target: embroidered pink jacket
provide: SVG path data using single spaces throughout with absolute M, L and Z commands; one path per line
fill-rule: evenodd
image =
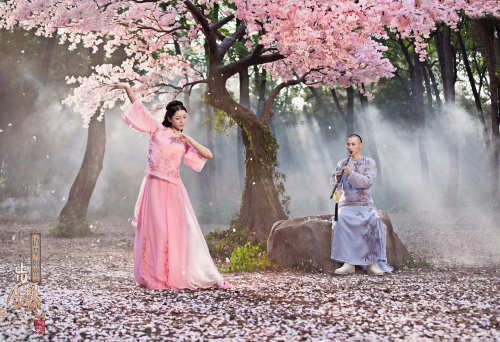
M 195 171 L 200 172 L 204 165 L 207 159 L 203 158 L 197 150 L 187 142 L 179 142 L 174 139 L 175 135 L 173 131 L 164 126 L 152 116 L 140 100 L 136 100 L 130 108 L 122 114 L 122 120 L 137 131 L 146 132 L 150 134 L 148 164 L 145 172 L 177 184 L 181 183 L 179 172 L 180 163 L 183 155 L 184 157 L 184 163 Z

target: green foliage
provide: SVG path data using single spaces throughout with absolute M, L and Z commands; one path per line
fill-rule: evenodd
M 65 238 L 82 237 L 90 236 L 97 233 L 99 226 L 97 225 L 93 225 L 87 218 L 80 220 L 74 219 L 62 218 L 59 220 L 55 224 L 49 231 L 52 236 Z
M 254 246 L 249 242 L 244 245 L 245 246 L 238 247 L 232 252 L 228 266 L 222 270 L 223 272 L 256 271 L 265 268 L 268 263 L 267 258 L 266 252 L 260 252 L 259 246 Z
M 417 268 L 424 269 L 434 269 L 434 265 L 424 257 L 420 257 L 417 261 L 411 254 L 409 258 L 409 259 L 405 261 L 401 266 L 400 264 L 400 268 L 407 269 L 419 269 Z
M 235 219 L 231 222 L 230 229 L 224 230 L 217 228 L 211 232 L 204 236 L 211 255 L 215 259 L 223 259 L 228 258 L 231 254 L 238 246 L 242 246 L 248 242 L 248 228 L 242 226 L 239 220 Z
M 214 131 L 219 134 L 225 134 L 232 127 L 236 125 L 236 122 L 225 112 L 221 110 L 214 108 L 214 113 L 213 118 L 211 115 L 207 114 L 204 124 L 207 128 L 210 120 L 214 120 Z

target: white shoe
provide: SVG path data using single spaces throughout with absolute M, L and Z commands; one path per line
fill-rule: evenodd
M 377 263 L 373 263 L 373 264 L 368 265 L 366 269 L 367 273 L 371 275 L 375 275 L 380 276 L 384 274 L 384 270 L 383 272 L 378 266 Z
M 344 263 L 342 267 L 335 270 L 334 273 L 339 275 L 343 275 L 355 273 L 355 266 L 348 263 Z

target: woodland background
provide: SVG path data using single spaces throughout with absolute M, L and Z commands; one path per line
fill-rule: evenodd
M 490 145 L 492 121 L 490 81 L 483 42 L 478 33 L 478 22 L 462 15 L 456 32 L 441 23 L 428 40 L 427 55 L 424 62 L 417 60 L 412 39 L 400 39 L 390 32 L 391 38 L 383 42 L 388 48 L 385 54 L 397 69 L 394 76 L 365 86 L 376 97 L 368 102 L 354 86 L 346 89 L 315 88 L 301 85 L 285 88 L 274 101 L 271 127 L 279 145 L 279 171 L 286 175 L 285 192 L 280 198 L 292 217 L 332 213 L 333 201 L 329 200 L 329 178 L 338 161 L 346 156 L 345 141 L 347 134 L 353 132 L 364 137 L 363 155 L 377 159 L 380 174 L 372 193 L 377 207 L 390 212 L 428 210 L 444 210 L 449 207 L 464 206 L 482 211 L 494 207 L 498 189 L 491 188 Z M 82 118 L 61 102 L 72 91 L 64 77 L 88 75 L 89 50 L 79 45 L 71 52 L 67 44 L 58 44 L 56 35 L 51 38 L 35 36 L 33 32 L 17 27 L 12 30 L 0 30 L 0 217 L 52 220 L 57 218 L 68 197 L 69 190 L 82 163 L 87 139 L 87 129 L 82 127 Z M 181 173 L 199 220 L 205 230 L 217 226 L 227 227 L 240 208 L 245 170 L 243 166 L 244 152 L 237 128 L 227 118 L 213 114 L 207 121 L 205 113 L 212 109 L 202 101 L 205 85 L 194 87 L 190 96 L 179 95 L 188 107 L 189 119 L 186 133 L 213 150 L 215 158 L 207 163 L 200 175 L 183 166 Z M 120 120 L 120 108 L 114 108 L 106 118 L 106 149 L 103 169 L 91 198 L 88 215 L 93 220 L 106 219 L 121 222 L 130 220 L 146 164 L 148 135 L 135 132 Z M 264 97 L 277 85 L 260 65 L 248 69 L 247 79 L 240 73 L 228 81 L 228 89 L 235 99 L 246 100 L 257 114 L 261 110 Z M 500 59 L 498 34 L 500 27 L 498 20 L 485 18 L 483 22 L 493 28 L 491 39 L 497 70 Z M 444 112 L 451 103 L 454 111 L 452 123 L 458 138 L 450 150 L 449 122 Z M 118 63 L 126 56 L 117 52 L 109 62 Z M 445 50 L 446 38 L 452 49 Z M 449 77 L 442 76 L 451 69 Z M 451 95 L 445 92 L 452 87 Z

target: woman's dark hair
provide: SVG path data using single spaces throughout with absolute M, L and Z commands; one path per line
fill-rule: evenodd
M 164 121 L 162 122 L 163 126 L 167 127 L 171 127 L 173 123 L 169 121 L 168 118 L 172 118 L 177 111 L 182 110 L 187 111 L 182 102 L 177 100 L 175 100 L 168 103 L 166 109 L 166 113 L 164 117 Z

